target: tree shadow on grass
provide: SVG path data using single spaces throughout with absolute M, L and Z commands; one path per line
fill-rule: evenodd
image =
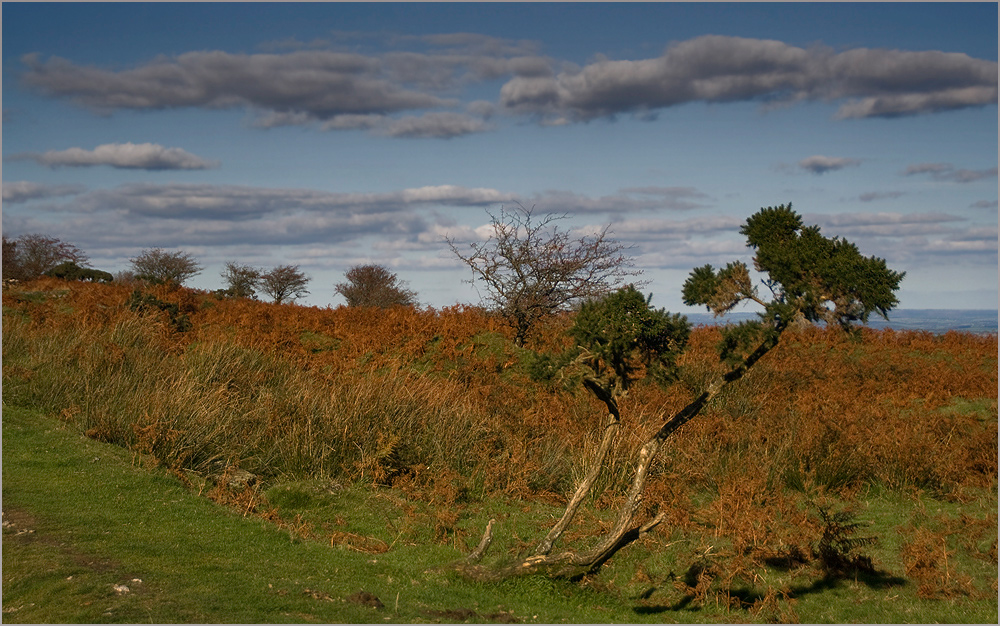
M 864 584 L 873 589 L 883 589 L 910 584 L 906 579 L 881 570 L 855 572 L 851 575 L 825 575 L 809 584 L 801 585 L 793 585 L 788 588 L 788 598 L 796 598 L 821 593 L 835 589 L 845 582 L 852 581 Z M 633 612 L 640 615 L 655 614 L 685 610 L 694 612 L 705 608 L 702 604 L 691 605 L 696 597 L 689 594 L 672 604 L 646 604 L 633 607 Z M 718 594 L 727 594 L 731 598 L 739 601 L 741 606 L 749 607 L 758 602 L 766 600 L 766 594 L 754 589 L 744 588 L 719 589 Z M 640 594 L 639 599 L 647 601 L 659 588 L 652 587 Z

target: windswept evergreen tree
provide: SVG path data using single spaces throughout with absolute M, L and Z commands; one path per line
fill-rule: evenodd
M 855 245 L 842 239 L 824 237 L 817 226 L 806 227 L 790 205 L 764 208 L 747 219 L 741 230 L 754 254 L 753 265 L 767 294 L 754 284 L 747 265 L 736 260 L 717 270 L 709 265 L 694 269 L 682 288 L 685 304 L 705 306 L 718 316 L 749 300 L 763 307 L 758 320 L 724 327 L 718 348 L 720 357 L 727 366 L 723 373 L 708 381 L 689 404 L 665 420 L 639 450 L 631 485 L 614 525 L 587 550 L 551 553 L 595 483 L 622 423 L 618 404 L 638 375 L 654 374 L 664 381 L 676 373 L 677 356 L 685 349 L 689 328 L 685 318 L 653 308 L 632 285 L 582 307 L 571 332 L 579 345 L 561 356 L 540 356 L 535 373 L 551 375 L 554 369 L 566 374 L 576 370 L 578 379 L 608 408 L 607 425 L 593 464 L 570 499 L 563 515 L 529 557 L 494 569 L 477 565 L 491 539 L 491 522 L 478 549 L 456 567 L 470 577 L 490 579 L 537 573 L 576 579 L 599 569 L 612 555 L 664 521 L 664 513 L 642 523 L 636 522 L 651 465 L 666 439 L 694 417 L 728 385 L 737 380 L 779 343 L 782 333 L 795 321 L 831 324 L 849 331 L 854 321 L 866 322 L 872 312 L 885 317 L 899 303 L 895 294 L 905 273 L 890 270 L 882 258 L 863 256 Z

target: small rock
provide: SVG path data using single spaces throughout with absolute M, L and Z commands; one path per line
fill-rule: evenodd
M 120 584 L 116 584 L 112 586 L 117 595 L 123 595 L 129 593 L 130 589 L 128 586 Z
M 228 477 L 228 487 L 235 492 L 239 492 L 251 486 L 256 482 L 257 478 L 255 475 L 245 470 L 240 469 L 230 470 Z

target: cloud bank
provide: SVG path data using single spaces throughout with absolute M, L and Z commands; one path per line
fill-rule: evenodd
M 11 160 L 33 160 L 39 164 L 49 167 L 88 167 L 105 165 L 120 169 L 165 170 L 199 170 L 219 167 L 219 162 L 206 160 L 179 148 L 167 148 L 158 144 L 148 143 L 135 144 L 129 142 L 99 145 L 91 151 L 76 147 L 64 150 L 12 155 Z
M 911 116 L 996 104 L 998 63 L 957 53 L 859 48 L 837 52 L 822 46 L 803 48 L 772 40 L 709 35 L 669 45 L 660 57 L 635 60 L 599 59 L 580 68 L 538 54 L 538 45 L 467 33 L 396 37 L 394 42 L 420 49 L 365 54 L 317 49 L 250 54 L 203 50 L 158 59 L 127 69 L 115 70 L 77 64 L 68 59 L 30 54 L 23 57 L 22 82 L 44 95 L 68 99 L 105 115 L 117 110 L 151 110 L 192 107 L 215 109 L 241 107 L 257 112 L 257 127 L 318 123 L 327 130 L 368 128 L 390 137 L 452 137 L 491 130 L 484 115 L 463 108 L 461 96 L 464 88 L 504 79 L 496 98 L 497 110 L 511 116 L 527 116 L 549 126 L 631 114 L 649 120 L 660 110 L 692 102 L 717 103 L 755 101 L 767 104 L 813 101 L 840 103 L 836 119 Z
M 626 113 L 640 113 L 692 102 L 777 101 L 845 101 L 837 111 L 836 118 L 890 117 L 938 112 L 997 103 L 997 63 L 960 54 L 935 51 L 916 52 L 862 48 L 836 53 L 826 47 L 800 48 L 779 41 L 709 35 L 674 44 L 658 58 L 638 60 L 599 60 L 578 70 L 562 72 L 553 76 L 515 77 L 501 88 L 501 104 L 509 110 L 538 115 L 554 120 L 582 121 Z
M 73 184 L 53 185 L 37 183 L 26 181 L 3 182 L 2 191 L 2 199 L 4 203 L 21 203 L 33 200 L 75 195 L 83 192 L 86 188 L 82 185 Z

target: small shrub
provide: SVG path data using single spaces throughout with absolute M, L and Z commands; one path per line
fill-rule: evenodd
M 155 296 L 136 289 L 125 304 L 130 309 L 137 312 L 143 312 L 155 310 L 163 311 L 167 314 L 169 324 L 176 332 L 185 332 L 191 330 L 192 324 L 187 314 L 180 312 L 180 305 L 160 300 Z
M 854 534 L 866 524 L 855 521 L 854 511 L 846 510 L 831 512 L 828 507 L 816 506 L 824 525 L 822 535 L 815 549 L 824 573 L 828 577 L 838 578 L 858 573 L 876 573 L 875 568 L 870 557 L 856 553 L 856 549 L 878 543 L 878 537 L 855 537 Z

